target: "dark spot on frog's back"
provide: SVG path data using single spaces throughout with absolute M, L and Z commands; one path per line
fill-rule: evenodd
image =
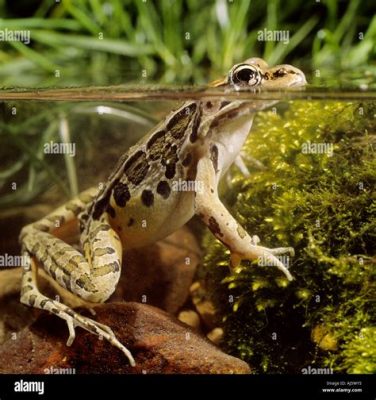
M 110 191 L 106 193 L 104 197 L 101 198 L 96 201 L 93 207 L 92 216 L 94 220 L 98 220 L 103 213 L 109 203 L 109 199 L 111 195 L 111 193 Z
M 183 108 L 172 117 L 169 121 L 167 125 L 167 129 L 171 136 L 176 139 L 179 139 L 183 137 L 185 133 L 190 120 L 197 107 L 194 103 Z
M 165 141 L 165 137 L 166 133 L 164 130 L 160 130 L 153 134 L 151 138 L 149 140 L 147 144 L 148 153 L 148 157 L 152 160 L 156 160 L 162 157 L 164 146 L 166 142 Z
M 190 136 L 190 140 L 192 144 L 193 143 L 198 139 L 198 130 L 201 120 L 201 109 L 199 109 L 199 110 L 196 114 L 194 122 L 193 120 L 192 128 Z
M 171 179 L 175 176 L 176 170 L 176 164 L 173 162 L 171 162 L 166 165 L 165 176 L 167 179 Z
M 137 185 L 143 181 L 147 174 L 149 169 L 149 165 L 146 158 L 146 154 L 141 150 L 132 155 L 126 163 L 124 168 L 124 172 L 127 177 L 129 181 L 135 185 Z
M 116 204 L 120 207 L 124 207 L 131 197 L 129 189 L 127 185 L 121 182 L 120 182 L 118 183 L 117 183 L 113 190 L 113 196 Z
M 165 156 L 161 163 L 165 168 L 165 176 L 167 179 L 171 179 L 175 176 L 176 170 L 176 165 L 179 160 L 179 158 L 177 152 L 177 146 L 175 145 L 171 145 L 165 152 Z
M 157 186 L 157 193 L 161 195 L 164 199 L 167 199 L 169 196 L 171 192 L 171 189 L 167 181 L 160 181 Z
M 153 191 L 147 190 L 143 190 L 142 195 L 141 193 L 141 198 L 142 202 L 146 207 L 150 207 L 153 205 L 154 201 L 154 196 L 152 192 Z

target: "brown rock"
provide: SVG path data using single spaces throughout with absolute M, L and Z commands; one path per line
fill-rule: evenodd
M 32 326 L 23 330 L 15 340 L 10 339 L 0 347 L 0 373 L 45 373 L 52 368 L 74 368 L 77 373 L 188 373 L 203 374 L 224 373 L 250 373 L 250 368 L 245 362 L 225 354 L 203 337 L 197 334 L 193 330 L 166 313 L 150 306 L 136 303 L 119 303 L 115 304 L 104 304 L 96 307 L 96 320 L 112 327 L 119 340 L 133 352 L 137 365 L 132 369 L 125 356 L 117 349 L 94 335 L 77 328 L 77 336 L 71 348 L 65 345 L 68 332 L 65 322 L 52 315 L 43 314 Z

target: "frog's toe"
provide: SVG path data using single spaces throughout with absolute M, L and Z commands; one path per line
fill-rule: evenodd
M 293 281 L 293 278 L 286 265 L 285 265 L 277 258 L 273 252 L 274 249 L 269 249 L 263 248 L 256 246 L 257 254 L 255 253 L 255 249 L 252 249 L 252 252 L 245 254 L 241 254 L 233 252 L 230 259 L 231 263 L 231 267 L 232 269 L 236 267 L 240 264 L 242 260 L 248 260 L 253 261 L 257 259 L 259 265 L 266 266 L 274 266 L 278 268 L 286 276 L 289 281 Z M 281 249 L 278 249 L 277 254 L 282 254 L 278 251 Z M 286 251 L 282 252 L 285 253 Z
M 257 246 L 260 242 L 261 241 L 259 237 L 260 236 L 254 235 L 253 235 L 251 239 L 252 245 Z
M 112 336 L 116 336 L 115 335 L 113 331 L 110 327 L 100 323 L 96 321 L 94 321 L 97 326 Z
M 278 255 L 289 254 L 292 258 L 295 254 L 295 252 L 293 247 L 280 247 L 278 248 L 268 249 L 269 252 L 274 255 Z
M 288 269 L 288 267 L 279 260 L 272 251 L 266 250 L 263 254 L 261 258 L 262 260 L 262 265 L 269 266 L 273 266 L 277 267 L 280 271 L 284 273 L 284 274 L 290 282 L 294 279 Z M 276 254 L 280 254 L 282 253 L 278 253 Z
M 67 318 L 65 318 L 68 328 L 69 334 L 66 345 L 70 347 L 73 343 L 75 339 L 76 335 L 75 334 L 75 329 L 74 322 L 72 317 L 67 316 Z

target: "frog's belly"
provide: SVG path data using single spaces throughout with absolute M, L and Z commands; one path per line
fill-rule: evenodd
M 167 200 L 156 194 L 154 197 L 154 202 L 152 206 L 145 206 L 138 195 L 132 198 L 124 208 L 115 208 L 115 218 L 110 218 L 110 222 L 112 226 L 118 233 L 124 249 L 140 247 L 150 244 L 167 236 L 177 230 L 193 217 L 194 213 L 194 192 L 172 192 Z

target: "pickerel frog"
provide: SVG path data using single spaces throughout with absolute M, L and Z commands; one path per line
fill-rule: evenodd
M 102 337 L 121 350 L 128 358 L 132 367 L 136 364 L 129 350 L 119 342 L 109 327 L 81 315 L 59 301 L 44 296 L 37 288 L 37 270 L 39 264 L 61 286 L 86 301 L 98 303 L 106 301 L 114 291 L 121 273 L 123 251 L 137 247 L 145 246 L 169 235 L 196 215 L 204 222 L 215 236 L 230 250 L 232 268 L 244 260 L 263 260 L 264 264 L 277 266 L 291 281 L 292 277 L 286 266 L 275 256 L 288 252 L 294 252 L 292 248 L 268 248 L 260 246 L 258 238 L 250 236 L 233 217 L 220 201 L 217 189 L 220 180 L 237 157 L 250 131 L 254 114 L 275 102 L 268 100 L 234 100 L 226 101 L 218 98 L 188 101 L 176 110 L 172 112 L 147 135 L 121 157 L 105 184 L 100 189 L 92 187 L 42 219 L 23 228 L 20 235 L 23 255 L 29 257 L 30 263 L 23 268 L 21 303 L 48 311 L 67 321 L 69 332 L 68 346 L 73 343 L 76 326 Z M 211 85 L 228 90 L 263 88 L 286 88 L 302 86 L 306 83 L 304 73 L 289 64 L 270 67 L 261 59 L 251 58 L 240 64 L 235 65 L 224 79 L 215 82 Z M 80 229 L 80 251 L 66 243 L 55 235 L 57 225 L 77 223 Z M 193 183 L 188 191 L 178 189 L 181 182 Z

